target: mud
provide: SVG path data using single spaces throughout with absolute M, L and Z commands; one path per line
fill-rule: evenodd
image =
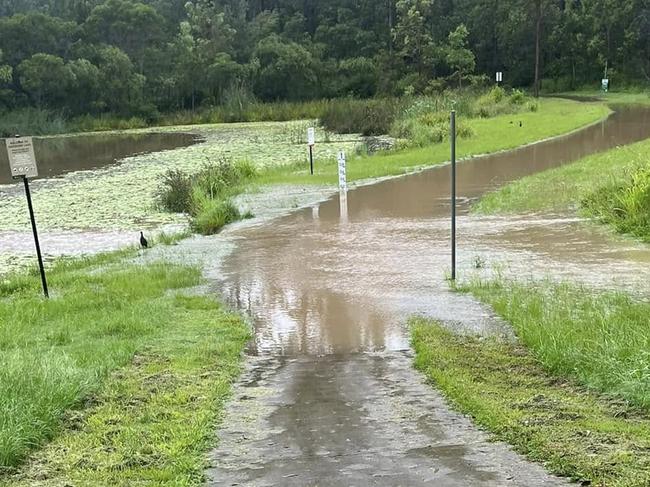
M 247 373 L 239 385 L 220 433 L 220 446 L 211 456 L 210 485 L 563 485 L 561 480 L 548 478 L 538 466 L 524 461 L 502 444 L 492 444 L 464 418 L 451 412 L 442 399 L 411 369 L 407 317 L 416 313 L 436 318 L 459 333 L 511 336 L 507 326 L 470 297 L 450 292 L 444 274 L 449 268 L 449 166 L 437 168 L 363 187 L 263 225 L 235 230 L 228 237 L 235 250 L 220 264 L 214 286 L 228 302 L 249 314 L 254 330 Z M 556 139 L 505 153 L 469 160 L 459 165 L 459 273 L 462 278 L 500 273 L 521 279 L 545 277 L 560 279 L 564 277 L 598 286 L 647 290 L 650 276 L 650 248 L 614 237 L 578 219 L 549 215 L 514 217 L 474 217 L 467 212 L 473 199 L 505 182 L 591 154 L 650 136 L 650 110 L 636 109 L 617 113 L 602 124 Z

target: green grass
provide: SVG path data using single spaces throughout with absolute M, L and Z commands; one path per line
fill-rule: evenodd
M 42 300 L 36 273 L 15 274 L 2 281 L 0 288 L 0 470 L 6 485 L 21 484 L 129 485 L 144 482 L 197 485 L 203 480 L 205 451 L 213 441 L 214 429 L 232 381 L 238 373 L 241 353 L 250 332 L 239 317 L 225 311 L 211 298 L 182 296 L 182 289 L 202 283 L 198 268 L 158 263 L 145 265 L 127 264 L 122 259 L 133 256 L 133 249 L 86 259 L 61 261 L 48 273 L 52 299 Z
M 562 377 L 570 377 L 586 387 L 627 401 L 650 412 L 650 331 L 648 327 L 650 312 L 650 303 L 637 301 L 624 293 L 616 292 L 598 292 L 577 285 L 546 282 L 525 284 L 496 281 L 487 283 L 473 282 L 466 287 L 474 296 L 493 307 L 497 313 L 511 323 L 520 340 L 552 374 Z
M 498 115 L 492 118 L 476 118 L 467 120 L 466 124 L 474 136 L 458 141 L 457 153 L 459 158 L 510 149 L 532 142 L 570 132 L 606 117 L 611 111 L 602 103 L 582 103 L 560 99 L 540 99 L 537 111 L 530 111 L 513 114 Z M 449 145 L 445 142 L 423 147 L 378 154 L 371 156 L 358 156 L 348 155 L 347 175 L 349 181 L 401 174 L 422 167 L 442 163 L 449 160 Z M 295 184 L 335 184 L 338 176 L 336 161 L 320 161 L 316 164 L 314 176 L 310 176 L 308 165 L 303 163 L 269 169 L 258 175 L 257 182 L 261 184 L 290 183 Z M 518 121 L 523 121 L 523 129 L 518 126 Z
M 589 392 L 576 384 L 548 372 L 528 350 L 519 345 L 496 340 L 454 335 L 436 322 L 415 318 L 411 321 L 413 346 L 416 352 L 415 365 L 431 383 L 441 390 L 454 406 L 472 418 L 474 422 L 491 433 L 492 438 L 510 443 L 515 450 L 544 465 L 551 472 L 593 485 L 606 485 L 610 487 L 644 487 L 650 484 L 650 419 L 646 413 L 632 408 L 625 402 L 611 399 Z
M 648 163 L 647 155 L 650 150 L 650 139 L 626 146 L 618 147 L 602 153 L 588 156 L 574 163 L 547 170 L 540 173 L 528 176 L 513 182 L 494 192 L 485 195 L 473 208 L 474 212 L 486 214 L 501 214 L 544 211 L 556 211 L 579 210 L 581 200 L 599 188 L 628 178 L 632 172 Z
M 584 158 L 574 163 L 549 170 L 517 180 L 492 193 L 485 195 L 473 208 L 473 212 L 485 214 L 503 214 L 533 212 L 577 213 L 595 218 L 599 221 L 608 224 L 618 232 L 630 234 L 650 242 L 650 163 L 647 156 L 650 151 L 650 139 Z
M 164 176 L 163 183 L 157 193 L 157 202 L 160 207 L 168 212 L 185 213 L 191 215 L 191 229 L 204 235 L 213 235 L 226 225 L 243 217 L 231 199 L 244 190 L 245 183 L 249 182 L 256 174 L 256 169 L 246 161 L 231 162 L 227 159 L 222 159 L 217 162 L 210 162 L 195 174 L 189 174 L 177 169 L 168 171 Z

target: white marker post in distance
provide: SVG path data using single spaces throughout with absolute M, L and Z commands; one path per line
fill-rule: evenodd
M 315 144 L 315 130 L 312 126 L 307 129 L 307 141 L 309 149 L 310 169 L 310 174 L 313 175 L 314 173 L 313 152 L 313 148 Z

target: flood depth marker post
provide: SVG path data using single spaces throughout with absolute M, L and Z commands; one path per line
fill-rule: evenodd
M 451 280 L 455 282 L 456 276 L 456 114 L 455 110 L 452 109 L 450 119 L 450 130 L 451 152 Z
M 5 139 L 12 178 L 17 179 L 22 178 L 24 184 L 36 250 L 44 296 L 49 299 L 49 294 L 37 230 L 28 178 L 32 178 L 38 175 L 32 137 L 22 137 L 18 137 Z
M 310 167 L 310 174 L 313 175 L 314 173 L 313 150 L 313 148 L 315 144 L 315 128 L 311 127 L 307 129 L 307 137 L 309 149 Z

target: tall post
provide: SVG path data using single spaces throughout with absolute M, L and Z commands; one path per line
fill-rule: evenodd
M 309 149 L 310 167 L 310 174 L 313 175 L 314 173 L 313 153 L 313 146 L 311 145 L 309 145 Z
M 38 260 L 39 267 L 43 290 L 45 298 L 49 298 L 49 294 L 43 262 L 38 236 L 37 229 L 33 207 L 29 185 L 28 178 L 23 175 L 23 180 L 27 199 L 30 217 Z
M 456 276 L 456 114 L 455 110 L 452 110 L 450 120 L 451 162 L 451 280 L 455 282 Z

